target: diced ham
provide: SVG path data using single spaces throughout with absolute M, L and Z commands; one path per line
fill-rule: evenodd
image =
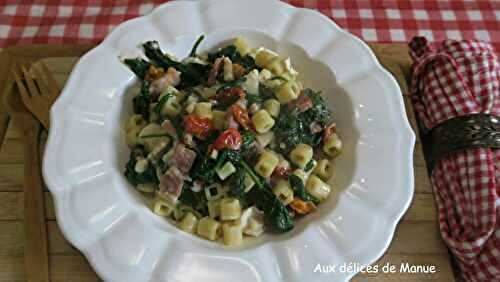
M 327 142 L 326 141 L 332 134 L 336 132 L 336 124 L 334 123 L 332 123 L 327 126 L 326 127 L 323 132 L 323 142 Z
M 187 148 L 183 143 L 178 143 L 174 149 L 174 151 L 171 158 L 169 159 L 168 163 L 169 167 L 175 167 L 183 174 L 187 174 L 191 168 L 196 157 L 196 152 Z
M 167 197 L 171 199 L 176 200 L 181 194 L 184 181 L 185 177 L 177 167 L 171 166 L 160 179 L 159 188 L 159 192 L 160 196 Z
M 309 128 L 310 128 L 311 133 L 315 134 L 321 132 L 323 129 L 319 122 L 314 122 L 312 123 L 311 123 Z
M 210 71 L 207 81 L 207 86 L 211 86 L 215 84 L 216 83 L 216 79 L 223 64 L 223 57 L 215 59 L 215 60 L 211 70 Z
M 310 97 L 302 93 L 298 98 L 290 103 L 290 106 L 293 108 L 297 108 L 299 112 L 300 113 L 304 112 L 308 110 L 313 107 L 313 103 Z
M 161 76 L 161 77 L 157 79 L 152 82 L 149 89 L 151 93 L 155 93 L 157 94 L 162 92 L 169 86 L 175 86 L 179 84 L 181 79 L 180 77 L 181 73 L 176 70 L 175 68 L 171 67 L 169 67 L 166 73 Z
M 176 130 L 171 121 L 167 119 L 162 122 L 161 127 L 166 130 L 167 134 L 174 137 L 177 136 Z

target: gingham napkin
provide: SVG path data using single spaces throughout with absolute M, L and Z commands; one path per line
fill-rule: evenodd
M 460 265 L 464 278 L 469 281 L 500 281 L 500 149 L 477 148 L 453 153 L 438 161 L 433 169 L 431 177 L 438 209 L 441 235 Z M 410 44 L 410 54 L 414 60 L 411 90 L 414 107 L 420 120 L 428 130 L 453 117 L 476 113 L 488 113 L 495 116 L 500 116 L 500 64 L 491 45 L 484 42 L 472 40 L 459 41 L 447 40 L 435 49 L 422 37 L 415 37 Z

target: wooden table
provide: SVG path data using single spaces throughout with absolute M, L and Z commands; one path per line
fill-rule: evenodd
M 411 206 L 398 226 L 396 233 L 388 251 L 377 263 L 381 265 L 387 262 L 399 266 L 402 262 L 417 265 L 435 265 L 438 271 L 433 274 L 392 273 L 362 274 L 355 276 L 354 281 L 455 281 L 448 251 L 440 237 L 437 219 L 437 213 L 420 141 L 418 134 L 414 157 L 415 181 L 415 194 Z M 22 189 L 23 173 L 23 152 L 22 141 L 15 125 L 8 123 L 8 118 L 0 111 L 0 139 L 5 134 L 0 152 L 0 281 L 24 281 L 23 234 L 23 193 Z M 50 258 L 50 273 L 52 281 L 100 281 L 83 256 L 64 239 L 56 223 L 50 193 L 45 190 L 45 202 Z M 0 82 L 3 86 L 13 61 L 31 61 L 45 57 L 77 57 L 93 46 L 63 46 L 34 45 L 6 49 L 0 56 Z M 407 113 L 413 129 L 417 132 L 415 118 L 409 97 L 406 78 L 409 77 L 409 67 L 411 62 L 404 45 L 379 45 L 370 45 L 381 62 L 397 79 L 402 89 Z M 76 58 L 53 58 L 46 61 L 62 85 Z

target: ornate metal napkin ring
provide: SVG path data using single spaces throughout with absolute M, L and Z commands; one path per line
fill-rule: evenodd
M 454 152 L 471 148 L 500 148 L 500 117 L 482 113 L 477 113 L 453 118 L 443 122 L 430 130 L 423 136 L 422 140 L 424 144 L 426 158 L 428 163 L 429 171 L 433 169 L 438 160 Z

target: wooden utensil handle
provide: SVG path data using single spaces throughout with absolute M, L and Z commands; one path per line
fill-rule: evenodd
M 40 124 L 35 120 L 31 118 L 25 118 L 23 122 L 24 139 L 24 223 L 25 243 L 24 252 L 25 258 L 26 280 L 35 282 L 49 282 L 49 266 L 47 246 L 47 236 L 44 211 L 44 203 L 42 187 L 42 179 L 40 167 L 39 147 L 38 144 L 39 140 Z

